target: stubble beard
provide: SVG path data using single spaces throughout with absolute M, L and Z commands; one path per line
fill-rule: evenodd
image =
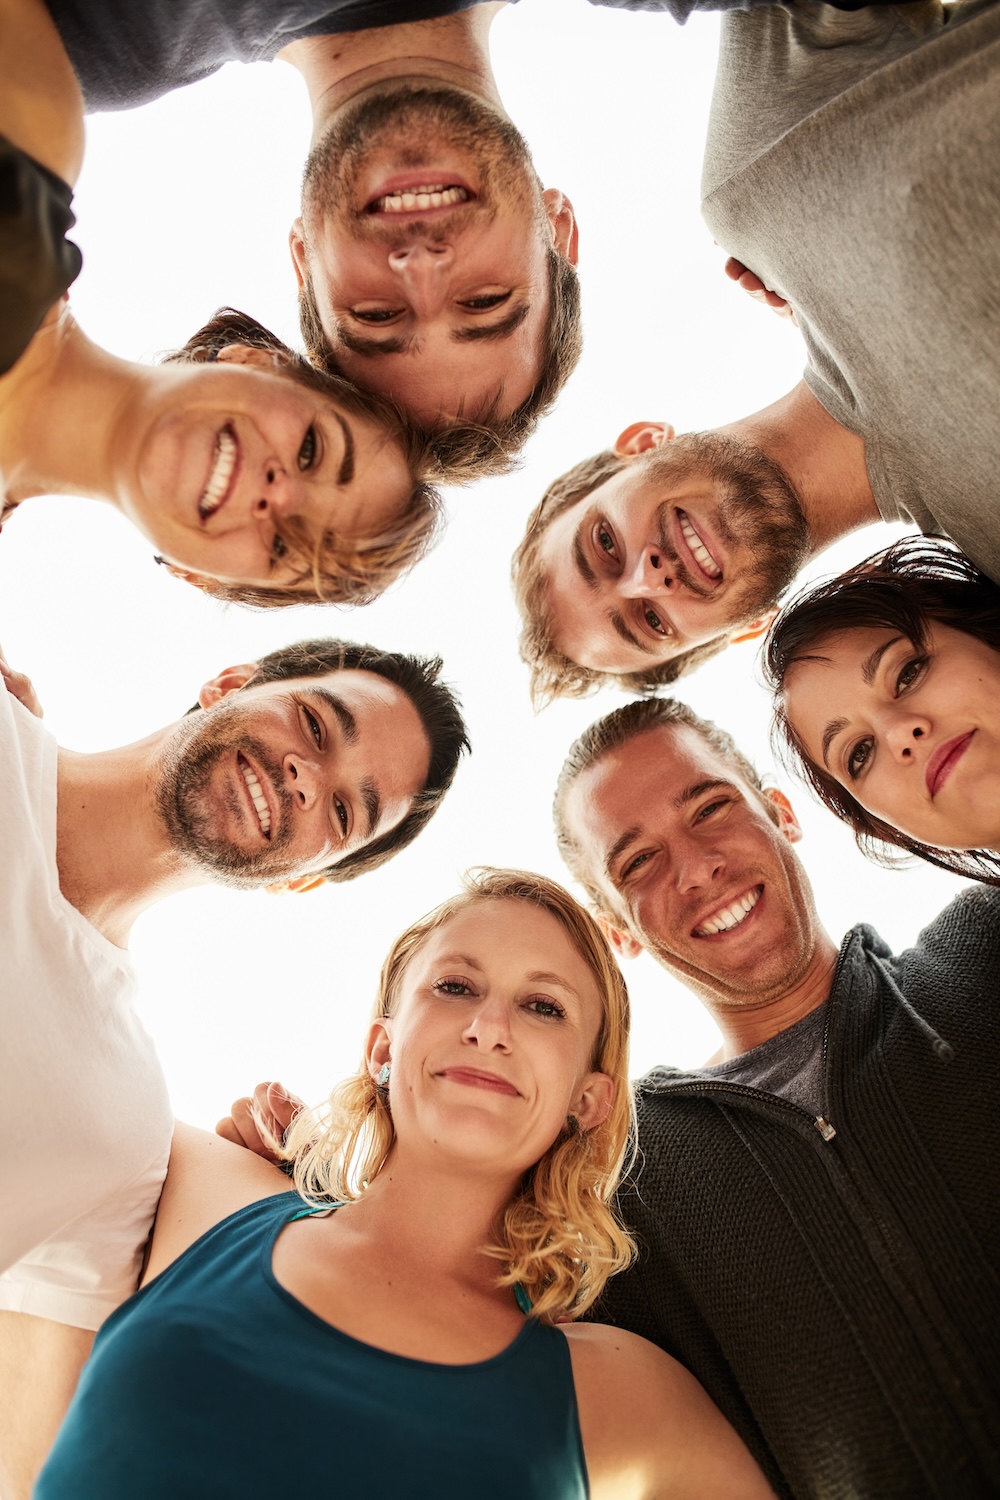
M 219 883 L 238 889 L 255 889 L 299 871 L 286 854 L 293 832 L 291 795 L 284 789 L 282 768 L 274 763 L 269 751 L 245 729 L 246 712 L 238 705 L 222 704 L 183 721 L 174 740 L 168 745 L 157 770 L 155 791 L 157 808 L 172 849 Z M 223 824 L 222 813 L 228 811 L 239 820 L 246 816 L 243 792 L 231 777 L 224 792 L 212 787 L 217 767 L 224 761 L 233 759 L 240 750 L 267 773 L 278 802 L 272 821 L 271 838 L 262 850 L 245 849 L 218 831 Z

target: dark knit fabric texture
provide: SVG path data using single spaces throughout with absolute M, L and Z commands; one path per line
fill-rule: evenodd
M 871 927 L 859 925 L 845 938 L 829 1003 L 823 1063 L 824 1116 L 836 1133 L 827 1141 L 810 1114 L 781 1098 L 695 1073 L 658 1068 L 639 1083 L 639 1163 L 621 1195 L 622 1210 L 641 1243 L 639 1262 L 610 1283 L 595 1317 L 627 1327 L 659 1344 L 693 1371 L 750 1445 L 781 1495 L 829 1500 L 894 1497 L 975 1500 L 1000 1494 L 1000 1216 L 996 1071 L 1000 1022 L 1000 890 L 975 885 L 964 891 L 924 930 L 915 946 L 895 958 Z

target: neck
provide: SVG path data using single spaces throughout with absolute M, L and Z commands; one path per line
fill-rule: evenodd
M 90 342 L 65 307 L 48 319 L 14 369 L 0 381 L 0 469 L 6 506 L 12 507 L 24 500 L 42 494 L 83 495 L 118 505 L 116 450 L 130 426 L 128 413 L 158 371 L 116 358 Z
M 492 1294 L 500 1263 L 481 1254 L 482 1246 L 492 1237 L 497 1219 L 518 1186 L 520 1174 L 430 1161 L 424 1155 L 407 1152 L 398 1138 L 387 1162 L 371 1186 L 352 1207 L 352 1216 L 367 1238 L 407 1264 L 435 1268 L 435 1273 L 469 1283 Z
M 417 78 L 446 82 L 475 93 L 503 111 L 491 65 L 489 51 L 489 28 L 504 0 L 490 0 L 446 17 L 348 33 L 313 37 L 290 44 L 278 56 L 299 71 L 308 88 L 313 115 L 313 142 L 323 135 L 337 111 L 359 93 L 390 80 Z
M 764 409 L 717 430 L 751 443 L 782 468 L 798 497 L 809 527 L 809 557 L 814 557 L 833 542 L 855 530 L 881 520 L 867 474 L 864 440 L 837 422 L 816 399 L 803 381 L 789 393 Z
M 819 927 L 812 953 L 801 973 L 782 986 L 779 993 L 770 995 L 755 1003 L 748 1005 L 746 996 L 733 997 L 703 990 L 701 998 L 722 1032 L 723 1046 L 710 1060 L 711 1064 L 721 1062 L 748 1051 L 793 1026 L 825 1002 L 831 992 L 839 951 L 826 932 Z
M 112 943 L 126 948 L 132 924 L 145 908 L 170 893 L 203 883 L 204 877 L 170 846 L 166 828 L 157 812 L 154 788 L 156 763 L 171 728 L 123 748 L 91 755 L 60 749 L 58 762 L 57 855 L 60 888 L 65 898 Z

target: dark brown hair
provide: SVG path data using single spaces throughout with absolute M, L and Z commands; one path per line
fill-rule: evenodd
M 440 482 L 461 485 L 480 478 L 508 473 L 516 467 L 520 451 L 537 426 L 539 419 L 549 411 L 579 360 L 582 348 L 580 283 L 575 267 L 551 245 L 546 250 L 549 302 L 539 379 L 527 398 L 510 415 L 498 417 L 499 397 L 490 409 L 421 434 L 435 455 Z M 338 375 L 336 355 L 323 328 L 311 282 L 307 276 L 299 292 L 300 329 L 309 357 L 321 371 Z
M 540 555 L 544 534 L 555 519 L 621 470 L 627 461 L 607 449 L 577 464 L 551 484 L 527 521 L 526 532 L 512 559 L 512 580 L 522 625 L 518 649 L 531 674 L 530 689 L 535 708 L 542 708 L 558 697 L 585 698 L 607 682 L 630 692 L 651 692 L 672 682 L 722 651 L 730 642 L 729 632 L 694 646 L 661 663 L 638 672 L 612 673 L 588 668 L 572 661 L 554 642 L 549 577 Z
M 878 552 L 838 576 L 804 590 L 782 610 L 768 634 L 761 657 L 765 682 L 775 696 L 773 740 L 777 751 L 837 817 L 851 826 L 860 849 L 873 861 L 890 867 L 900 865 L 906 856 L 915 856 L 954 874 L 1000 886 L 1000 855 L 990 850 L 947 850 L 921 842 L 870 813 L 833 776 L 812 761 L 789 722 L 782 699 L 788 669 L 809 657 L 831 634 L 858 629 L 885 629 L 906 637 L 918 651 L 924 648 L 929 629 L 936 623 L 964 632 L 1000 652 L 1000 588 L 944 538 L 908 537 Z
M 318 370 L 250 316 L 231 308 L 221 308 L 182 348 L 166 357 L 166 362 L 211 362 L 225 348 L 238 343 L 277 354 L 276 371 L 331 399 L 356 416 L 375 421 L 384 429 L 387 443 L 397 443 L 409 472 L 412 488 L 402 513 L 388 529 L 374 536 L 359 537 L 327 531 L 317 539 L 301 521 L 277 522 L 275 529 L 301 566 L 295 582 L 313 582 L 316 601 L 357 605 L 371 602 L 424 555 L 438 537 L 443 517 L 440 497 L 430 480 L 440 478 L 438 461 L 430 441 L 391 400 L 359 389 L 341 375 Z M 209 579 L 201 587 L 215 598 L 266 608 L 311 602 L 309 594 L 292 587 L 235 586 Z

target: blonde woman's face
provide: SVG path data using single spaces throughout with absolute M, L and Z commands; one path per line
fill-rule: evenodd
M 399 1148 L 439 1160 L 458 1158 L 515 1177 L 540 1159 L 574 1114 L 582 1129 L 592 1129 L 606 1117 L 612 1101 L 612 1080 L 590 1068 L 601 1019 L 602 1001 L 594 977 L 555 916 L 523 900 L 491 899 L 474 903 L 434 930 L 404 971 L 396 1015 L 372 1028 L 391 1060 L 390 1095 Z M 376 1067 L 385 1059 L 376 1052 Z
M 862 629 L 838 632 L 818 643 L 805 660 L 795 663 L 786 675 L 785 704 L 790 723 L 812 761 L 833 777 L 869 812 L 918 840 L 944 848 L 1000 847 L 1000 654 L 977 638 L 946 626 L 935 625 L 919 651 L 908 638 L 889 629 Z
M 298 520 L 315 540 L 330 530 L 354 540 L 383 533 L 406 510 L 412 486 L 400 447 L 375 420 L 343 409 L 335 400 L 274 369 L 228 364 L 163 366 L 156 390 L 131 417 L 117 476 L 123 511 L 168 562 L 184 572 L 238 586 L 289 588 L 303 568 L 301 559 L 291 555 L 280 534 L 283 525 Z M 306 579 L 298 587 L 314 597 L 312 582 Z

